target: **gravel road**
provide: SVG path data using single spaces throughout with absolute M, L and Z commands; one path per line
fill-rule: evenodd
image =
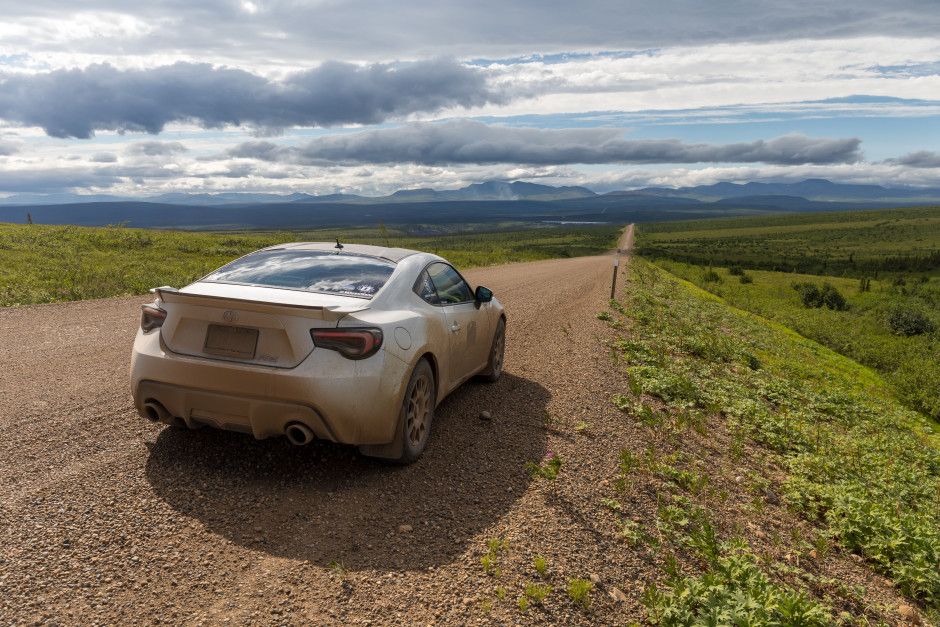
M 218 624 L 351 625 L 584 624 L 625 625 L 645 617 L 639 593 L 657 572 L 642 553 L 619 541 L 612 515 L 599 505 L 601 498 L 617 496 L 611 485 L 619 449 L 642 436 L 611 403 L 611 396 L 624 390 L 624 379 L 599 341 L 612 333 L 594 314 L 605 309 L 611 286 L 611 256 L 537 262 L 466 271 L 469 282 L 492 288 L 509 315 L 505 375 L 494 385 L 471 381 L 441 403 L 424 457 L 405 468 L 360 456 L 353 447 L 322 443 L 293 448 L 284 437 L 259 442 L 246 435 L 206 429 L 191 432 L 147 423 L 133 411 L 128 382 L 129 359 L 140 308 L 148 296 L 0 309 L 0 624 Z M 556 486 L 530 478 L 524 463 L 543 460 L 550 451 L 565 461 Z M 570 577 L 598 579 L 589 610 L 572 602 L 564 590 Z M 517 604 L 527 584 L 542 582 L 554 587 L 544 603 L 521 614 Z M 657 502 L 654 497 L 631 505 L 636 520 L 652 520 Z M 480 564 L 492 539 L 501 543 L 491 575 Z M 547 572 L 540 578 L 532 561 L 536 554 L 547 559 Z M 630 229 L 620 247 L 629 250 Z
M 134 413 L 128 387 L 129 354 L 145 296 L 1 309 L 0 322 L 0 622 L 37 624 L 232 623 L 280 624 L 440 624 L 494 620 L 500 603 L 508 616 L 523 585 L 534 577 L 531 554 L 542 553 L 562 590 L 564 576 L 588 576 L 588 567 L 599 558 L 590 526 L 547 507 L 544 486 L 531 483 L 523 464 L 544 458 L 551 440 L 542 420 L 547 414 L 589 417 L 610 409 L 610 390 L 592 372 L 599 349 L 592 335 L 604 327 L 593 316 L 603 308 L 610 291 L 611 257 L 593 257 L 468 270 L 470 283 L 490 286 L 507 309 L 509 324 L 505 374 L 497 384 L 469 382 L 440 405 L 427 451 L 418 462 L 404 468 L 360 456 L 353 447 L 321 443 L 293 448 L 283 437 L 259 442 L 248 436 L 205 429 L 191 432 L 149 424 Z M 559 592 L 544 609 L 516 615 L 526 622 L 579 620 L 583 613 Z M 501 579 L 485 575 L 479 561 L 491 538 L 509 540 L 500 554 Z M 479 604 L 489 596 L 495 605 L 489 618 Z M 495 587 L 503 586 L 508 598 L 497 601 Z M 490 422 L 478 418 L 483 409 L 492 413 Z

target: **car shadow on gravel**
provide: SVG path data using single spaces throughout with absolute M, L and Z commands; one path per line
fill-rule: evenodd
M 545 457 L 546 433 L 542 422 L 550 394 L 538 384 L 506 373 L 495 385 L 469 381 L 439 405 L 426 451 L 416 463 L 403 466 L 361 456 L 355 447 L 316 441 L 304 447 L 291 446 L 285 437 L 259 441 L 247 435 L 208 429 L 193 431 L 166 427 L 151 446 L 145 473 L 156 494 L 175 510 L 202 523 L 208 532 L 218 534 L 237 544 L 272 555 L 326 565 L 335 559 L 351 570 L 421 570 L 450 562 L 465 551 L 470 539 L 499 520 L 524 493 L 530 480 L 524 462 Z M 491 412 L 491 421 L 479 418 L 482 410 Z

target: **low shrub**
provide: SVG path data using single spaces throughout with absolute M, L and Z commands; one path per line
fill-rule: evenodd
M 803 283 L 795 283 L 791 286 L 798 291 L 802 304 L 808 308 L 820 308 L 825 306 L 832 310 L 843 311 L 848 309 L 847 303 L 843 295 L 834 287 L 829 284 L 824 284 L 821 288 L 812 283 L 807 282 Z
M 722 279 L 720 275 L 712 269 L 709 268 L 703 272 L 702 280 L 706 283 L 713 283 L 721 282 Z
M 847 310 L 848 308 L 845 298 L 837 289 L 826 283 L 822 289 L 822 300 L 824 305 L 833 310 L 842 311 Z
M 795 286 L 799 293 L 800 299 L 803 305 L 808 308 L 817 308 L 821 307 L 823 303 L 822 298 L 822 294 L 817 286 L 810 283 Z
M 902 336 L 909 337 L 932 332 L 934 328 L 932 321 L 919 310 L 907 307 L 895 307 L 887 316 L 885 321 L 888 327 L 895 333 Z

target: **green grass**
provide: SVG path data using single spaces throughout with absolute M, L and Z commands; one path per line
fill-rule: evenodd
M 940 279 L 895 286 L 892 281 L 870 281 L 869 291 L 860 292 L 860 280 L 765 271 L 748 271 L 752 283 L 743 283 L 723 268 L 711 268 L 721 279 L 707 282 L 704 275 L 709 271 L 700 267 L 676 262 L 662 261 L 658 264 L 676 275 L 722 297 L 731 304 L 782 324 L 799 333 L 881 372 L 899 396 L 911 407 L 940 421 L 940 330 Z M 821 287 L 828 283 L 844 296 L 848 309 L 844 311 L 805 307 L 793 284 L 811 283 Z M 917 312 L 932 323 L 934 331 L 911 337 L 900 336 L 889 324 L 888 319 L 895 310 Z
M 788 214 L 784 215 L 643 224 L 637 226 L 636 253 L 645 257 L 725 267 L 737 264 L 745 268 L 788 271 L 834 276 L 875 277 L 895 272 L 940 274 L 940 206 L 897 209 Z
M 663 625 L 716 624 L 835 624 L 833 603 L 858 617 L 873 609 L 863 594 L 751 547 L 742 538 L 742 527 L 724 527 L 724 520 L 750 520 L 763 514 L 765 505 L 760 497 L 744 503 L 730 502 L 706 480 L 696 436 L 713 443 L 720 434 L 728 441 L 727 463 L 756 466 L 743 471 L 748 489 L 760 496 L 768 484 L 760 468 L 782 468 L 781 503 L 816 529 L 814 545 L 794 529 L 789 551 L 853 552 L 893 581 L 901 593 L 925 605 L 934 621 L 940 614 L 940 442 L 923 416 L 902 406 L 879 374 L 781 325 L 743 311 L 642 259 L 633 259 L 624 301 L 612 303 L 616 339 L 610 343 L 624 369 L 625 390 L 614 400 L 627 416 L 648 428 L 649 440 L 644 451 L 621 453 L 620 468 L 625 476 L 640 472 L 663 483 L 657 495 L 659 514 L 654 534 L 632 530 L 635 542 L 644 542 L 665 573 L 665 581 L 648 587 L 644 598 L 651 622 Z M 742 460 L 742 444 L 761 452 Z
M 142 294 L 153 287 L 164 285 L 183 286 L 237 257 L 262 247 L 289 241 L 340 241 L 410 248 L 436 253 L 462 268 L 602 253 L 616 246 L 622 227 L 547 228 L 536 230 L 419 237 L 384 229 L 337 230 L 255 233 L 202 233 L 129 229 L 119 227 L 91 228 L 82 227 L 0 224 L 0 306 L 8 306 Z

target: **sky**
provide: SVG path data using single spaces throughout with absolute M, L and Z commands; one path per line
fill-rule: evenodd
M 900 187 L 940 187 L 940 6 L 936 0 L 710 0 L 452 1 L 444 0 L 153 0 L 145 4 L 120 0 L 33 0 L 6 4 L 0 30 L 0 194 L 103 194 L 146 197 L 166 193 L 240 192 L 385 195 L 404 188 L 454 189 L 478 182 L 520 180 L 557 186 L 580 185 L 598 192 L 654 186 L 679 187 L 730 181 L 794 182 L 809 178 Z

